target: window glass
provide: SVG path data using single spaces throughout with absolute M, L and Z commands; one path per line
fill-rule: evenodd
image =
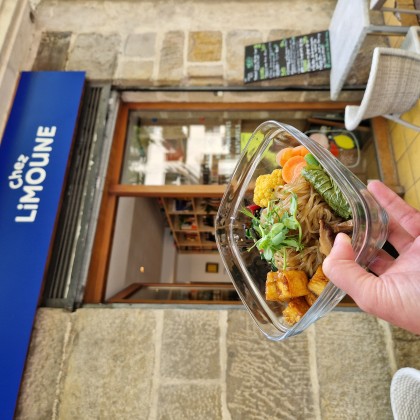
M 367 150 L 371 137 L 370 129 L 365 127 L 352 133 L 344 131 L 343 114 L 313 114 L 309 111 L 156 111 L 133 110 L 129 114 L 123 168 L 120 181 L 122 184 L 155 186 L 162 185 L 223 184 L 228 182 L 242 150 L 254 130 L 264 121 L 272 119 L 291 125 L 304 132 L 309 136 L 323 137 L 328 148 L 349 168 L 365 181 L 366 175 Z
M 187 112 L 183 113 L 175 112 L 161 112 L 155 113 L 134 111 L 130 113 L 127 135 L 127 140 L 121 182 L 125 184 L 156 185 L 215 184 L 221 184 L 226 183 L 232 172 L 241 151 L 241 138 L 245 138 L 242 131 L 240 119 L 230 117 L 219 112 L 210 113 L 206 115 Z

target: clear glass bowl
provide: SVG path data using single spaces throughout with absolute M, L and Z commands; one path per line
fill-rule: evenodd
M 245 234 L 245 226 L 249 225 L 250 219 L 240 211 L 245 207 L 253 203 L 253 188 L 257 177 L 262 174 L 267 174 L 279 167 L 274 158 L 281 149 L 301 144 L 309 150 L 321 164 L 326 172 L 333 178 L 345 196 L 352 209 L 353 223 L 352 245 L 355 252 L 357 263 L 366 268 L 387 239 L 388 218 L 386 213 L 379 205 L 360 180 L 327 150 L 301 132 L 291 126 L 274 121 L 268 121 L 263 123 L 255 130 L 241 156 L 235 169 L 221 203 L 216 220 L 216 240 L 223 262 L 242 301 L 260 329 L 268 339 L 278 341 L 300 333 L 317 320 L 332 310 L 344 297 L 345 293 L 330 282 L 316 301 L 299 321 L 292 326 L 284 322 L 282 312 L 286 304 L 281 302 L 270 302 L 265 300 L 265 288 L 266 278 L 269 267 L 266 261 L 262 260 L 256 247 L 249 251 L 249 241 Z

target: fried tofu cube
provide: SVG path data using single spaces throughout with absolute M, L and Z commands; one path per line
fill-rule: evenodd
M 266 287 L 265 292 L 267 301 L 279 301 L 278 294 L 276 283 L 276 276 L 272 275 L 276 273 L 270 272 L 267 274 Z
M 293 325 L 299 321 L 308 310 L 309 306 L 304 297 L 298 297 L 290 300 L 287 306 L 283 311 L 284 320 L 289 324 Z
M 316 295 L 319 296 L 322 292 L 326 286 L 328 284 L 329 280 L 325 275 L 322 270 L 322 266 L 320 265 L 313 276 L 309 281 L 308 285 L 308 289 Z
M 309 292 L 309 294 L 305 296 L 305 299 L 309 306 L 312 306 L 315 302 L 317 300 L 318 296 L 311 292 Z
M 287 270 L 285 271 L 271 272 L 267 273 L 266 290 L 266 300 L 282 301 L 284 302 L 293 298 L 307 295 L 309 291 L 307 287 L 308 279 L 306 275 L 303 271 L 293 270 Z

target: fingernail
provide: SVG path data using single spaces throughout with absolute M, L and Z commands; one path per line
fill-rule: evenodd
M 338 233 L 335 239 L 335 241 L 340 242 L 346 242 L 350 244 L 351 244 L 351 239 L 347 234 L 340 232 L 342 233 Z

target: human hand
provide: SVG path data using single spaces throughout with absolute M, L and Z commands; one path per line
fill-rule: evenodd
M 369 266 L 372 273 L 367 272 L 354 261 L 355 257 L 349 237 L 342 233 L 337 235 L 331 252 L 323 263 L 323 270 L 325 274 L 335 285 L 349 294 L 362 310 L 409 331 L 420 335 L 420 213 L 409 205 L 396 194 L 379 181 L 372 181 L 367 188 L 388 213 L 390 219 L 388 240 L 400 255 L 395 259 L 382 249 Z

